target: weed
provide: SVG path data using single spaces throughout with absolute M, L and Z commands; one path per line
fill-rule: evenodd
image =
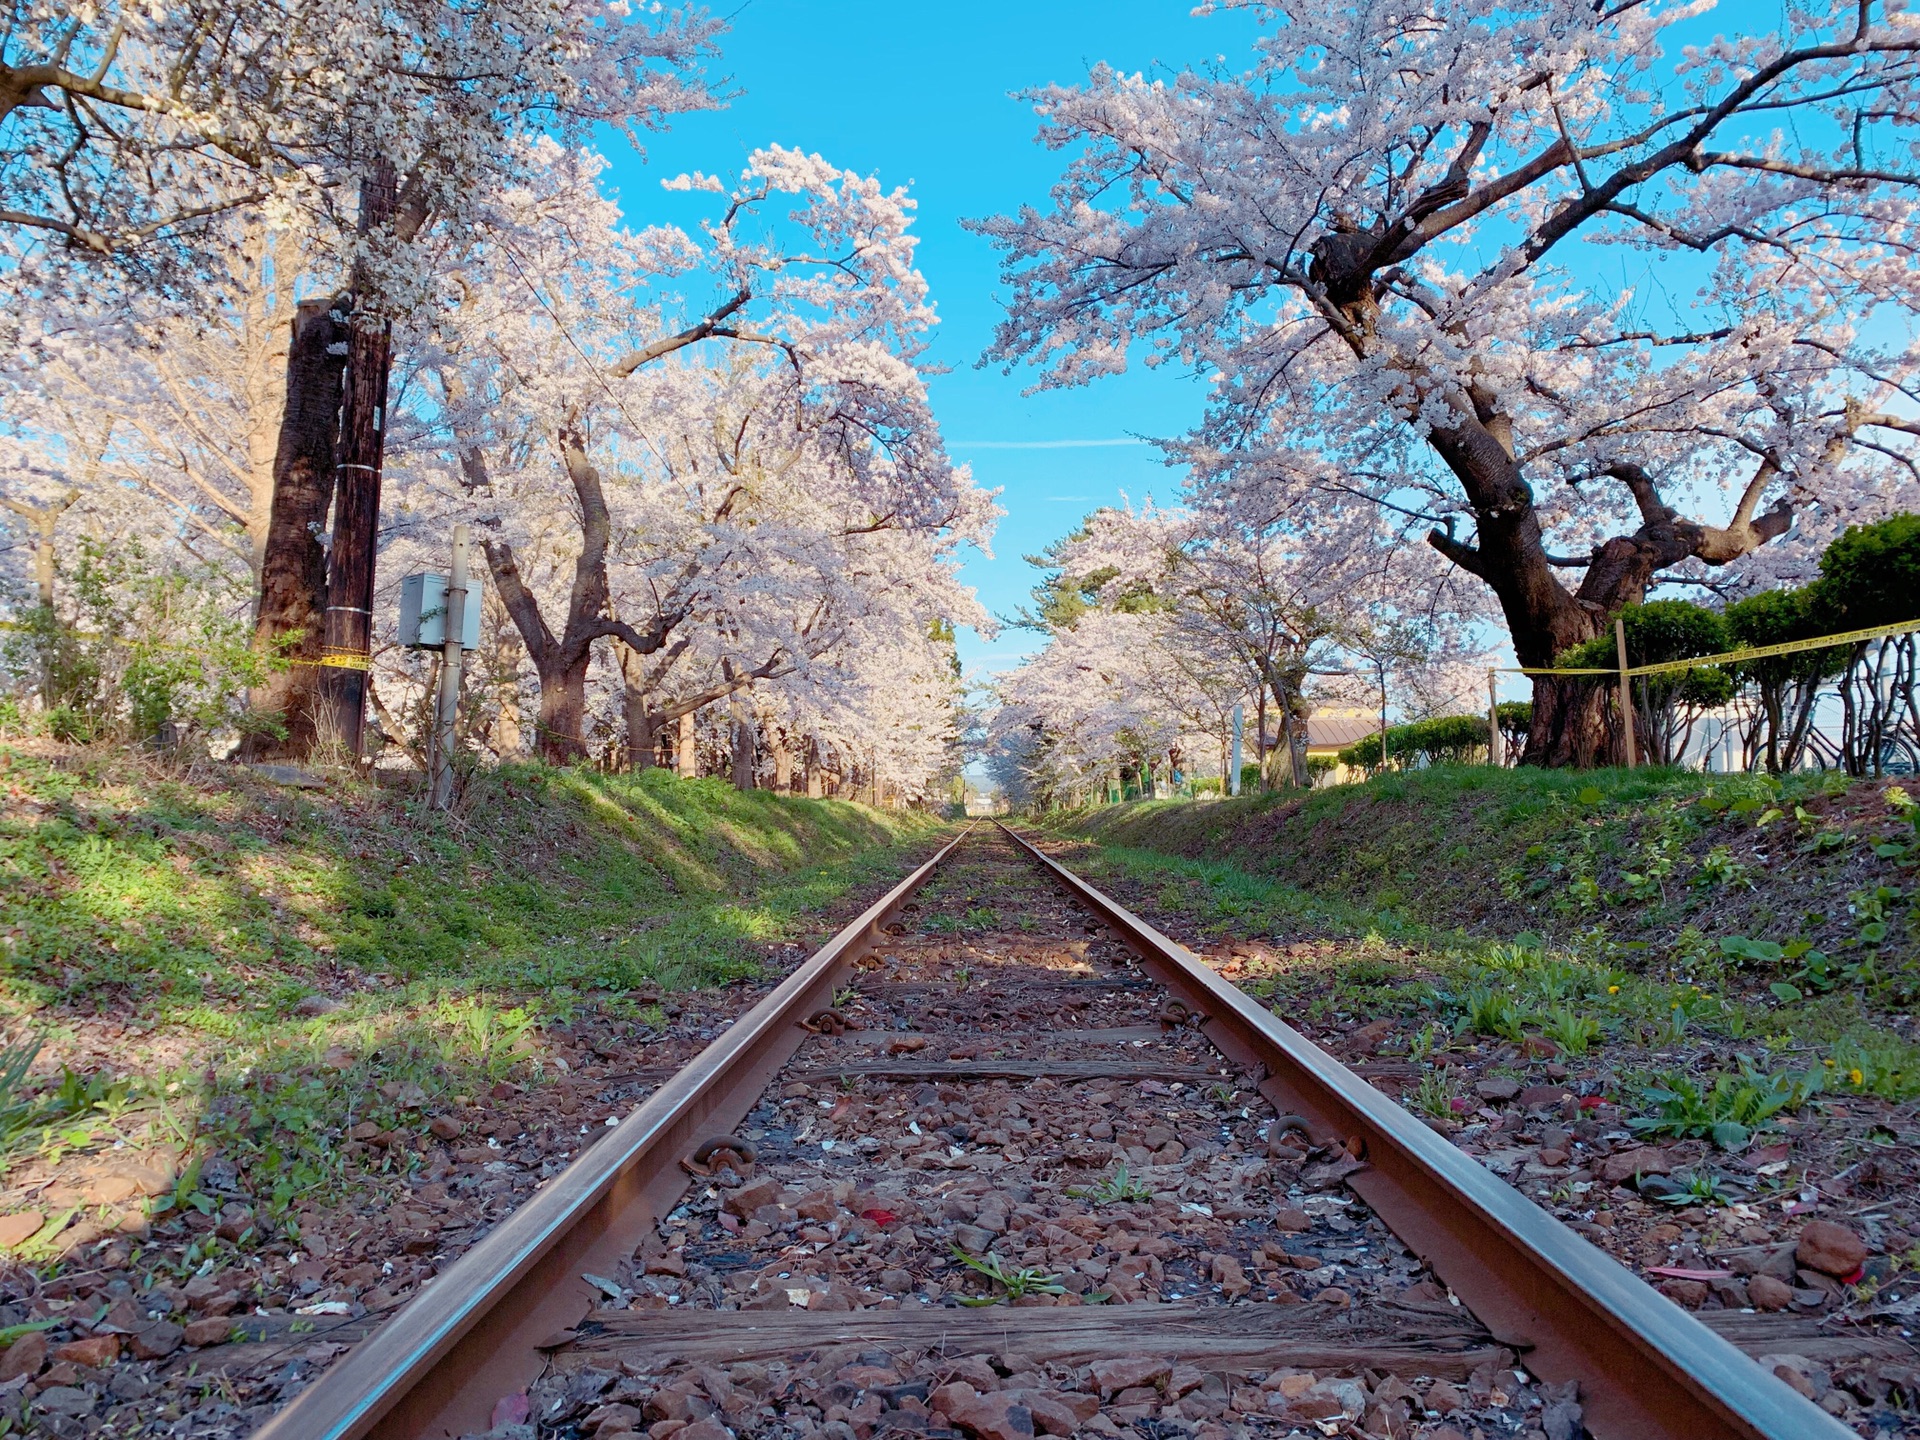
M 98 1127 L 89 1120 L 98 1111 L 110 1111 L 117 1118 L 131 1097 L 130 1082 L 111 1080 L 103 1075 L 88 1081 L 66 1070 L 59 1085 L 49 1093 L 26 1094 L 26 1078 L 43 1042 L 37 1038 L 27 1038 L 0 1049 L 0 1175 L 12 1157 L 29 1149 L 50 1150 L 52 1159 L 92 1142 Z
M 1717 886 L 1752 890 L 1755 886 L 1751 866 L 1733 858 L 1729 847 L 1725 845 L 1712 846 L 1701 863 L 1695 878 L 1696 885 L 1707 887 Z
M 1000 1287 L 1002 1293 L 981 1297 L 961 1297 L 960 1304 L 972 1306 L 990 1306 L 1002 1300 L 1013 1302 L 1032 1294 L 1059 1295 L 1067 1292 L 1057 1283 L 1058 1276 L 1030 1266 L 1011 1271 L 1005 1269 L 998 1255 L 990 1252 L 984 1257 L 974 1257 L 956 1245 L 950 1247 L 952 1255 L 968 1267 Z
M 1475 986 L 1466 991 L 1462 998 L 1463 1026 L 1467 1031 L 1491 1037 L 1517 1041 L 1523 1037 L 1526 1014 L 1508 992 L 1488 986 Z
M 1720 1149 L 1737 1150 L 1782 1113 L 1791 1113 L 1824 1087 L 1819 1072 L 1761 1072 L 1743 1055 L 1736 1074 L 1716 1073 L 1708 1084 L 1682 1072 L 1669 1072 L 1641 1091 L 1643 1100 L 1655 1108 L 1655 1114 L 1631 1116 L 1627 1123 L 1634 1131 L 1647 1134 L 1710 1138 Z
M 1405 1098 L 1405 1102 L 1410 1108 L 1434 1118 L 1450 1118 L 1454 1113 L 1453 1102 L 1459 1095 L 1446 1071 L 1434 1070 L 1424 1074 L 1419 1083 Z
M 1131 1179 L 1125 1166 L 1120 1166 L 1113 1176 L 1103 1178 L 1099 1183 L 1091 1187 L 1069 1189 L 1065 1192 L 1072 1197 L 1089 1199 L 1097 1204 L 1138 1203 L 1152 1201 L 1152 1192 L 1150 1188 Z
M 1678 1207 L 1700 1205 L 1709 1207 L 1734 1205 L 1742 1199 L 1740 1193 L 1732 1187 L 1726 1177 L 1703 1170 L 1695 1169 L 1673 1177 L 1656 1197 L 1660 1202 Z
M 1566 1054 L 1576 1056 L 1584 1055 L 1604 1031 L 1599 1021 L 1561 1005 L 1536 1018 L 1543 1035 L 1554 1042 Z

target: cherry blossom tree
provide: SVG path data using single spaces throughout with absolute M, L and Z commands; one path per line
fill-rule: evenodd
M 295 212 L 348 248 L 367 242 L 404 269 L 405 255 L 387 242 L 412 238 L 430 219 L 464 230 L 488 194 L 515 137 L 542 131 L 575 142 L 605 124 L 633 133 L 669 115 L 718 103 L 700 72 L 722 27 L 698 12 L 579 0 L 498 0 L 465 8 L 423 0 L 358 3 L 109 0 L 80 6 L 37 0 L 7 0 L 0 54 L 0 231 L 12 240 L 16 260 L 39 241 L 150 286 L 195 288 L 232 237 L 210 219 L 246 209 L 282 228 Z M 396 205 L 380 235 L 357 235 L 359 184 L 380 164 L 396 176 Z
M 1044 384 L 1081 384 L 1123 368 L 1135 352 L 1212 377 L 1207 417 L 1172 453 L 1192 464 L 1202 494 L 1268 515 L 1299 507 L 1369 508 L 1426 525 L 1428 543 L 1495 597 L 1523 665 L 1545 666 L 1663 581 L 1705 578 L 1780 539 L 1810 506 L 1840 510 L 1880 472 L 1857 461 L 1877 449 L 1909 468 L 1914 354 L 1872 338 L 1897 333 L 1908 306 L 1920 159 L 1906 127 L 1916 105 L 1920 27 L 1896 5 L 1790 4 L 1728 36 L 1709 32 L 1703 3 L 1446 0 L 1418 9 L 1291 0 L 1257 9 L 1266 24 L 1250 68 L 1150 78 L 1097 68 L 1085 86 L 1037 91 L 1045 144 L 1073 152 L 1049 206 L 981 225 L 1004 250 L 1012 292 L 993 356 L 1041 365 Z M 1600 708 L 1586 690 L 1539 683 L 1527 760 L 1585 763 L 1602 749 Z
M 1290 783 L 1308 786 L 1307 724 L 1316 696 L 1359 667 L 1377 675 L 1372 658 L 1392 653 L 1398 668 L 1426 670 L 1441 659 L 1471 652 L 1479 606 L 1431 549 L 1405 544 L 1379 513 L 1365 507 L 1295 506 L 1277 514 L 1217 503 L 1184 510 L 1109 508 L 1095 513 L 1049 557 L 1069 576 L 1098 578 L 1101 599 L 1148 605 L 1165 613 L 1162 663 L 1188 672 L 1220 712 L 1245 698 L 1257 714 L 1256 734 L 1264 747 L 1267 713 L 1275 715 Z M 1389 633 L 1399 638 L 1390 648 L 1379 643 Z
M 584 754 L 589 677 L 601 642 L 617 643 L 633 755 L 648 755 L 662 726 L 747 685 L 790 675 L 846 648 L 856 626 L 882 616 L 913 629 L 937 617 L 980 624 L 977 606 L 950 579 L 955 547 L 985 541 L 993 505 L 944 454 L 917 364 L 933 314 L 912 259 L 909 197 L 792 151 L 757 151 L 733 191 L 703 177 L 684 177 L 680 188 L 718 192 L 721 212 L 698 240 L 678 230 L 624 231 L 615 208 L 592 189 L 596 162 L 550 147 L 540 183 L 506 199 L 520 214 L 472 264 L 451 271 L 441 354 L 431 365 L 445 400 L 441 466 L 486 528 L 487 565 L 540 676 L 540 748 L 555 759 Z M 710 284 L 725 298 L 696 308 L 670 292 L 674 285 Z M 666 691 L 667 666 L 693 657 L 680 671 L 687 688 Z
M 1092 609 L 1053 633 L 1043 651 L 994 684 L 997 705 L 988 728 L 991 748 L 1012 763 L 1018 782 L 1008 788 L 1044 805 L 1082 799 L 1132 774 L 1146 787 L 1158 775 L 1180 768 L 1185 758 L 1217 751 L 1223 742 L 1221 693 L 1196 682 L 1193 656 L 1166 612 Z

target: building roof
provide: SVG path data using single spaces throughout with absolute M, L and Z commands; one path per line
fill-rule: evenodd
M 1361 715 L 1317 713 L 1307 718 L 1308 750 L 1324 749 L 1339 750 L 1378 732 L 1379 724 L 1377 719 Z

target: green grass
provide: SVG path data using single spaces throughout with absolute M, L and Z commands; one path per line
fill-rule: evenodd
M 1467 1040 L 1514 1041 L 1533 1033 L 1565 1042 L 1574 1062 L 1609 1046 L 1607 1063 L 1657 1051 L 1727 1056 L 1738 1048 L 1798 1069 L 1819 1066 L 1829 1095 L 1864 1094 L 1900 1102 L 1920 1095 L 1920 1046 L 1911 1035 L 1912 1017 L 1856 984 L 1783 1000 L 1763 983 L 1765 977 L 1703 945 L 1674 965 L 1652 962 L 1644 949 L 1592 929 L 1559 946 L 1530 931 L 1498 939 L 1410 919 L 1402 907 L 1371 908 L 1246 871 L 1222 860 L 1198 860 L 1137 846 L 1101 844 L 1067 862 L 1096 885 L 1122 887 L 1122 899 L 1143 895 L 1154 907 L 1198 922 L 1212 936 L 1320 937 L 1325 939 L 1240 982 L 1281 1014 L 1318 1024 L 1391 1015 Z M 1437 1088 L 1418 1103 L 1437 1106 L 1449 1098 Z
M 1145 802 L 1051 817 L 1054 828 L 1108 845 L 1213 861 L 1309 891 L 1317 902 L 1365 915 L 1386 931 L 1401 922 L 1495 938 L 1533 934 L 1562 949 L 1606 935 L 1633 955 L 1680 972 L 1719 969 L 1728 958 L 1804 994 L 1865 990 L 1890 1008 L 1920 1001 L 1913 901 L 1920 888 L 1914 802 L 1900 786 L 1830 775 L 1710 776 L 1670 768 L 1565 772 L 1443 765 L 1296 796 L 1264 795 L 1229 801 Z
M 16 1009 L 117 1013 L 149 1023 L 183 1023 L 234 1036 L 284 1013 L 327 978 L 380 976 L 381 989 L 527 992 L 547 997 L 657 985 L 676 988 L 755 974 L 760 945 L 792 936 L 810 913 L 891 867 L 939 826 L 932 817 L 734 791 L 720 780 L 683 781 L 659 771 L 623 777 L 521 764 L 476 777 L 459 817 L 436 816 L 405 796 L 348 783 L 332 792 L 279 791 L 242 773 L 209 781 L 170 776 L 121 757 L 89 756 L 61 765 L 0 745 L 0 1000 Z
M 119 1140 L 217 1148 L 266 1185 L 269 1213 L 367 1181 L 340 1153 L 339 1135 L 357 1121 L 419 1126 L 421 1110 L 506 1077 L 536 1083 L 545 1075 L 542 1028 L 593 1010 L 643 1038 L 666 1024 L 659 1000 L 671 992 L 760 976 L 769 946 L 824 937 L 829 908 L 898 877 L 944 828 L 933 816 L 735 791 L 723 782 L 514 765 L 474 777 L 455 816 L 426 812 L 411 795 L 342 779 L 323 792 L 281 789 L 244 770 L 173 771 L 125 752 L 50 750 L 0 743 L 0 1034 L 47 1042 L 40 1070 L 0 1098 L 17 1111 L 13 1152 L 49 1156 Z M 129 1025 L 117 1074 L 49 1075 L 45 1064 L 99 1019 Z M 329 1012 L 301 1018 L 295 1004 L 318 991 L 342 1002 Z M 203 1203 L 189 1177 L 176 1203 Z

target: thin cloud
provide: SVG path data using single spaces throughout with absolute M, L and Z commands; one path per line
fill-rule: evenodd
M 1120 438 L 1069 439 L 1025 441 L 966 441 L 948 442 L 951 449 L 969 448 L 999 450 L 1039 450 L 1116 447 L 1152 444 L 1146 439 L 1127 437 Z

